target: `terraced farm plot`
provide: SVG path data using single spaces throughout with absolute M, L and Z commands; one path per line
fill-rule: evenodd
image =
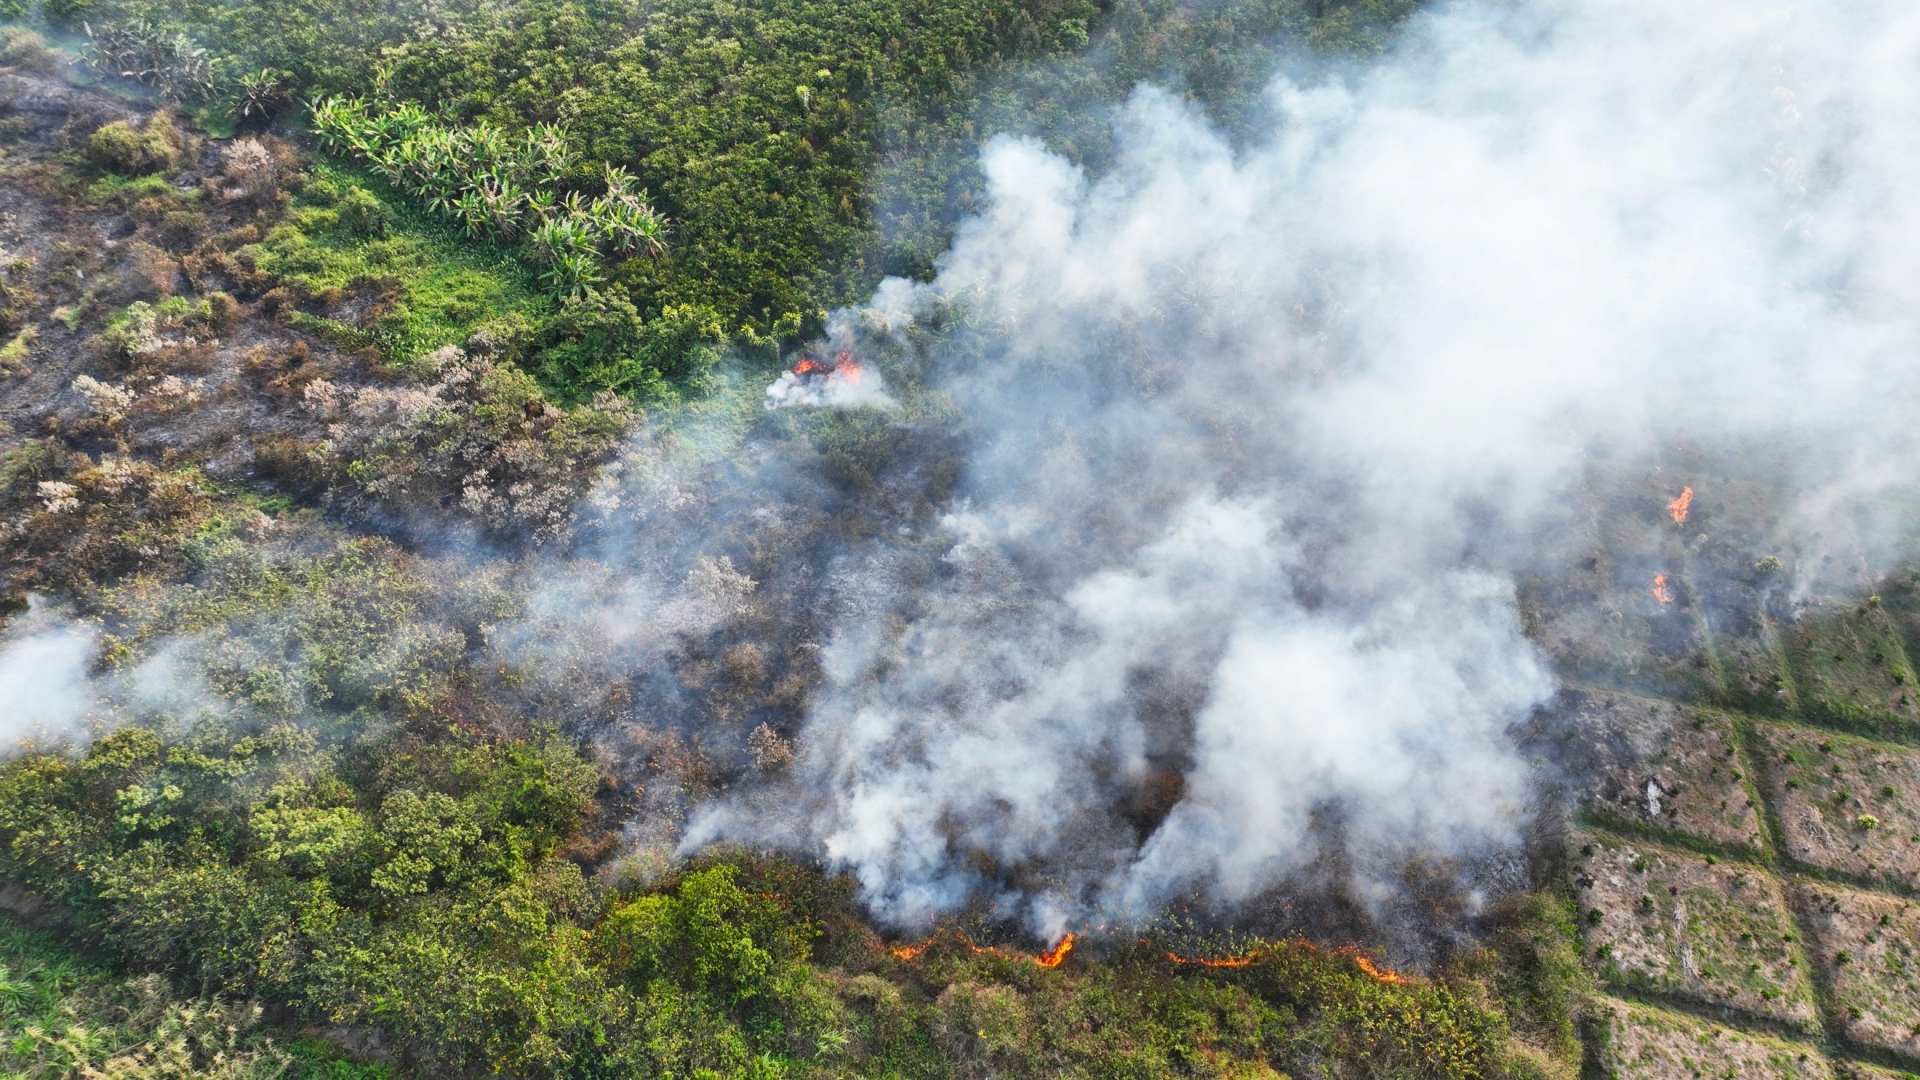
M 1851 605 L 1836 603 L 1804 616 L 1793 634 L 1790 649 L 1801 706 L 1808 715 L 1869 732 L 1920 731 L 1920 694 L 1898 630 L 1882 606 L 1870 600 Z
M 1795 927 L 1780 884 L 1764 870 L 1748 864 L 1724 862 L 1639 841 L 1589 833 L 1576 836 L 1575 883 L 1590 955 L 1601 975 L 1614 984 L 1731 1008 L 1808 1031 L 1816 1030 L 1816 1013 L 1809 979 L 1799 958 Z
M 1738 633 L 1713 630 L 1712 648 L 1721 679 L 1721 701 L 1744 710 L 1769 715 L 1787 714 L 1798 708 L 1796 688 L 1779 627 L 1771 622 L 1761 623 L 1757 614 L 1750 620 L 1720 615 L 1715 612 L 1750 607 L 1757 611 L 1768 600 L 1754 591 L 1734 586 L 1722 586 L 1709 602 L 1709 622 L 1725 621 L 1741 623 Z
M 1685 581 L 1658 559 L 1632 558 L 1617 562 L 1608 556 L 1593 556 L 1590 569 L 1577 570 L 1567 580 L 1532 586 L 1524 599 L 1536 624 L 1533 636 L 1561 671 L 1574 678 L 1665 696 L 1705 700 L 1717 693 L 1718 687 Z M 1655 595 L 1656 586 L 1675 599 L 1663 604 Z
M 1737 751 L 1737 737 L 1732 720 L 1723 714 L 1619 693 L 1573 691 L 1567 697 L 1573 710 L 1572 723 L 1589 732 L 1597 767 L 1587 792 L 1587 809 L 1618 824 L 1671 830 L 1724 845 L 1759 849 L 1760 841 L 1759 815 Z
M 1920 887 L 1920 751 L 1790 725 L 1764 724 L 1756 726 L 1753 750 L 1778 818 L 1786 852 L 1801 863 L 1860 878 L 1877 879 L 1902 890 Z
M 1842 1080 L 1914 1080 L 1913 1074 L 1859 1062 L 1844 1062 L 1836 1064 L 1836 1075 Z
M 1744 1033 L 1646 1005 L 1604 998 L 1594 1002 L 1605 1034 L 1598 1055 L 1602 1075 L 1617 1080 L 1699 1080 L 1704 1077 L 1746 1080 L 1829 1080 L 1837 1075 L 1833 1066 L 1813 1046 L 1766 1036 Z
M 1920 906 L 1900 898 L 1807 881 L 1795 887 L 1795 900 L 1810 931 L 1815 961 L 1821 966 L 1840 1025 L 1851 1041 L 1920 1058 Z

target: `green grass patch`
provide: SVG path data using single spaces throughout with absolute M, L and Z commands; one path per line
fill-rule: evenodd
M 399 1075 L 387 1067 L 348 1060 L 329 1044 L 308 1038 L 284 1046 L 261 1026 L 261 1011 L 250 1003 L 181 994 L 157 976 L 132 977 L 79 954 L 56 936 L 32 929 L 11 916 L 0 914 L 0 1075 L 9 1079 L 98 1075 L 140 1080 L 187 1076 L 239 1080 L 393 1080 Z
M 316 163 L 285 222 L 248 250 L 261 268 L 303 295 L 335 299 L 315 321 L 336 325 L 341 344 L 375 344 L 390 360 L 401 364 L 448 344 L 460 344 L 485 326 L 518 337 L 544 322 L 550 309 L 522 263 L 496 245 L 469 240 L 414 208 L 385 185 L 336 164 Z

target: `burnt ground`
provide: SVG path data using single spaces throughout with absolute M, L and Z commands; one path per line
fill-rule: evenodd
M 1909 901 L 1920 881 L 1920 694 L 1911 660 L 1920 648 L 1920 577 L 1868 573 L 1867 545 L 1842 520 L 1796 549 L 1781 550 L 1783 471 L 1766 455 L 1712 461 L 1683 449 L 1659 464 L 1598 462 L 1590 469 L 1569 551 L 1522 583 L 1526 625 L 1570 687 L 1517 734 L 1550 770 L 1536 859 L 1412 873 L 1399 923 L 1470 926 L 1473 895 L 1550 882 L 1577 900 L 1586 963 L 1604 987 L 1586 1031 L 1597 1076 L 1869 1077 L 1920 1064 L 1920 919 Z M 87 164 L 87 139 L 107 122 L 148 123 L 151 106 L 27 72 L 0 70 L 0 245 L 7 252 L 0 343 L 0 448 L 32 468 L 0 508 L 8 540 L 0 593 L 13 606 L 34 590 L 81 595 L 102 582 L 192 573 L 173 553 L 214 520 L 279 536 L 287 549 L 340 544 L 340 531 L 399 532 L 385 489 L 442 508 L 474 536 L 551 533 L 553 507 L 578 503 L 585 464 L 627 431 L 624 415 L 605 427 L 599 448 L 543 457 L 561 417 L 535 395 L 504 408 L 466 395 L 498 376 L 482 344 L 403 374 L 348 337 L 315 332 L 302 314 L 350 325 L 392 300 L 385 281 L 331 295 L 305 295 L 260 272 L 244 253 L 285 216 L 300 182 L 297 156 L 272 136 L 223 141 L 183 132 L 173 168 L 135 183 Z M 665 859 L 674 838 L 613 835 L 635 806 L 680 807 L 751 769 L 777 769 L 792 754 L 784 741 L 819 675 L 815 655 L 770 613 L 806 593 L 776 570 L 789 553 L 756 550 L 740 567 L 761 583 L 725 633 L 688 637 L 657 684 L 603 681 L 597 672 L 523 701 L 600 723 L 602 760 L 640 781 L 609 808 L 582 861 Z M 1260 931 L 1366 941 L 1392 932 L 1353 895 L 1330 811 L 1325 858 L 1246 912 Z M 513 420 L 457 446 L 457 472 L 440 473 L 400 414 L 421 394 L 440 405 Z M 680 702 L 720 739 L 625 722 L 648 696 Z M 353 479 L 340 446 L 399 476 L 384 488 Z M 1149 827 L 1180 792 L 1144 792 L 1138 816 Z M 137 303 L 162 313 L 127 331 L 122 317 Z M 1684 487 L 1696 493 L 1684 522 L 1668 506 Z M 492 722 L 476 691 L 459 716 Z M 465 621 L 453 630 L 475 641 L 483 630 Z
M 1605 989 L 1589 1022 L 1588 1065 L 1592 1075 L 1654 1079 L 1703 1077 L 1891 1077 L 1920 1066 L 1920 822 L 1920 696 L 1910 659 L 1920 645 L 1920 610 L 1912 572 L 1871 573 L 1870 533 L 1841 518 L 1793 550 L 1771 548 L 1786 512 L 1763 456 L 1729 463 L 1690 459 L 1683 451 L 1661 467 L 1595 466 L 1589 476 L 1586 534 L 1566 564 L 1533 580 L 1524 595 L 1534 635 L 1574 684 L 1521 731 L 1523 743 L 1561 768 L 1558 792 L 1577 827 L 1549 845 L 1577 907 L 1586 965 Z M 1685 522 L 1674 522 L 1668 505 L 1687 486 L 1695 492 Z

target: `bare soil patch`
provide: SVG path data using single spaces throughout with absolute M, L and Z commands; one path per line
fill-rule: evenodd
M 1786 853 L 1804 864 L 1860 878 L 1878 880 L 1903 891 L 1920 887 L 1920 751 L 1790 725 L 1764 724 L 1756 727 L 1753 750 L 1777 813 Z
M 1799 957 L 1795 927 L 1780 882 L 1761 868 L 1596 833 L 1575 835 L 1575 882 L 1589 955 L 1602 977 L 1618 985 L 1735 1009 L 1810 1032 L 1818 1030 L 1810 981 Z
M 1707 1077 L 1753 1080 L 1827 1080 L 1837 1075 L 1833 1065 L 1811 1045 L 1737 1031 L 1680 1014 L 1640 1004 L 1605 998 L 1595 1002 L 1606 1033 L 1599 1054 L 1605 1076 L 1619 1080 L 1696 1080 Z

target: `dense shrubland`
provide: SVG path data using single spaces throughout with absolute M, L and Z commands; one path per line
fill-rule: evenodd
M 186 0 L 62 0 L 45 8 L 50 18 L 115 30 L 130 41 L 114 51 L 150 59 L 102 66 L 159 86 L 171 57 L 207 51 L 217 62 L 202 112 L 242 123 L 305 119 L 323 142 L 429 213 L 499 241 L 526 260 L 541 291 L 556 298 L 530 314 L 539 331 L 529 367 L 562 396 L 583 399 L 600 390 L 655 395 L 684 377 L 674 351 L 718 341 L 790 343 L 816 330 L 826 309 L 860 300 L 883 274 L 927 275 L 956 217 L 976 207 L 975 148 L 994 132 L 1033 132 L 1096 169 L 1106 158 L 1105 110 L 1144 78 L 1171 81 L 1236 131 L 1257 123 L 1259 88 L 1278 59 L 1315 47 L 1330 55 L 1372 49 L 1411 0 L 1323 3 L 1299 0 L 1223 5 L 1068 0 L 863 0 L 859 3 L 789 0 L 741 7 L 690 0 L 541 0 L 471 9 L 423 5 L 197 3 Z M 579 308 L 585 300 L 593 333 L 614 325 L 620 363 L 580 364 Z M 676 328 L 646 335 L 655 320 Z
M 27 755 L 0 770 L 0 872 L 61 909 L 80 938 L 136 967 L 194 985 L 285 1003 L 300 1016 L 389 1032 L 405 1059 L 424 1069 L 483 1069 L 511 1075 L 649 1076 L 1178 1074 L 1256 1076 L 1312 1063 L 1354 1076 L 1536 1076 L 1542 1055 L 1519 1044 L 1470 964 L 1436 981 L 1383 980 L 1352 957 L 1298 942 L 1253 948 L 1245 965 L 1189 971 L 1146 942 L 1050 971 L 1017 952 L 983 951 L 955 935 L 937 939 L 910 962 L 889 955 L 857 919 L 846 884 L 787 864 L 741 856 L 711 859 L 641 889 L 596 889 L 561 852 L 576 839 L 599 775 L 552 733 L 503 740 L 429 719 L 329 741 L 293 725 L 216 736 L 206 725 L 184 740 L 126 727 L 76 755 Z
M 180 997 L 160 975 L 126 976 L 98 963 L 90 963 L 53 936 L 33 931 L 15 920 L 0 915 L 0 1068 L 2 1076 L 38 1079 L 59 1077 L 110 1077 L 117 1080 L 392 1080 L 393 1071 L 380 1066 L 352 1062 L 316 1039 L 278 1044 L 267 1029 L 261 1006 L 216 996 Z
M 993 130 L 1033 130 L 1098 168 L 1105 135 L 1066 105 L 1115 101 L 1134 79 L 1182 70 L 1196 99 L 1237 125 L 1272 47 L 1266 38 L 1364 49 L 1399 6 L 1135 4 L 783 0 L 755 5 L 525 2 L 496 7 L 47 0 L 46 19 L 87 30 L 94 68 L 172 104 L 14 82 L 0 113 L 10 210 L 0 303 L 0 630 L 36 634 L 60 608 L 90 641 L 87 723 L 0 763 L 0 904 L 43 929 L 0 926 L 0 1074 L 40 1077 L 719 1076 L 1568 1076 L 1579 991 L 1565 913 L 1547 897 L 1498 918 L 1500 950 L 1460 949 L 1428 978 L 1382 979 L 1352 950 L 1184 935 L 1181 952 L 1245 955 L 1218 968 L 1170 959 L 1164 926 L 1082 947 L 1045 969 L 982 914 L 903 959 L 864 920 L 847 880 L 751 851 L 673 858 L 672 817 L 749 769 L 778 772 L 794 758 L 781 726 L 821 678 L 816 654 L 779 645 L 794 594 L 761 549 L 674 569 L 724 619 L 692 622 L 657 682 L 702 704 L 707 728 L 658 722 L 583 649 L 554 672 L 495 632 L 527 617 L 526 560 L 579 558 L 597 473 L 650 410 L 665 417 L 626 475 L 671 497 L 676 455 L 725 454 L 726 432 L 761 425 L 818 466 L 842 516 L 785 525 L 789 544 L 936 512 L 958 465 L 921 478 L 907 506 L 888 468 L 909 440 L 947 439 L 939 402 L 909 404 L 909 426 L 850 415 L 768 417 L 741 376 L 888 273 L 925 274 L 976 187 L 970 149 Z M 58 68 L 44 41 L 12 32 L 0 50 L 4 79 Z M 573 566 L 593 590 L 620 589 L 620 566 Z M 643 808 L 662 808 L 663 834 L 635 840 Z

